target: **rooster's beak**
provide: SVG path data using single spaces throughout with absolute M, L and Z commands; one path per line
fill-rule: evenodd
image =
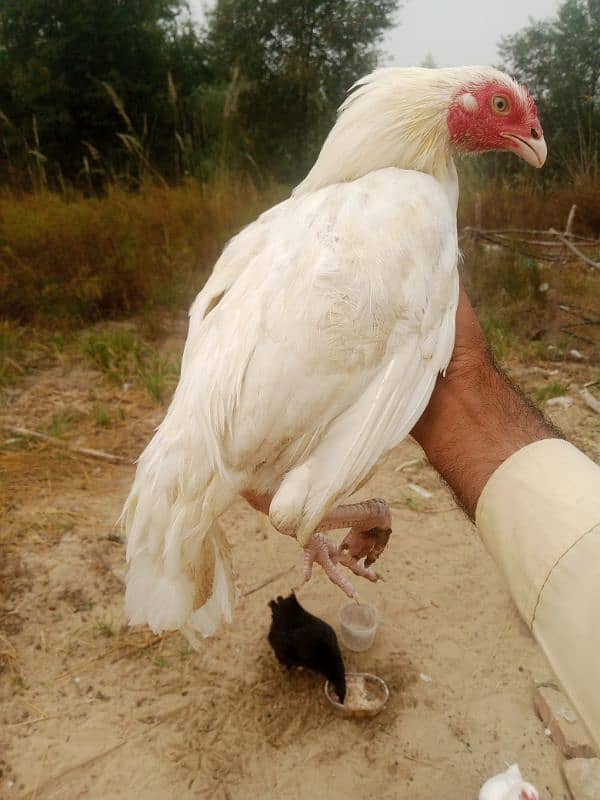
M 535 168 L 541 168 L 545 162 L 547 154 L 547 146 L 543 134 L 539 134 L 535 137 L 524 137 L 517 134 L 506 132 L 499 134 L 510 140 L 511 144 L 510 149 L 519 157 Z

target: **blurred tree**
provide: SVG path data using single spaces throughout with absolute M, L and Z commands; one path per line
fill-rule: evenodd
M 203 174 L 220 167 L 251 166 L 255 174 L 265 171 L 287 179 L 300 177 L 311 162 L 349 85 L 377 64 L 377 44 L 391 23 L 400 0 L 216 0 L 201 34 L 190 20 L 186 0 L 3 0 L 0 4 L 0 153 L 0 177 L 10 175 L 20 185 L 28 171 L 32 186 L 55 185 L 63 179 L 94 187 L 115 176 L 138 180 L 151 173 L 175 179 L 189 172 Z
M 230 130 L 244 131 L 246 152 L 259 163 L 276 169 L 280 178 L 296 180 L 306 172 L 335 116 L 335 112 L 351 84 L 377 64 L 377 46 L 385 30 L 392 26 L 394 14 L 400 5 L 399 0 L 217 0 L 215 7 L 208 14 L 207 42 L 211 55 L 211 63 L 223 89 L 222 98 L 228 97 Z M 229 147 L 228 155 L 232 156 L 235 148 Z
M 585 169 L 596 160 L 600 141 L 600 0 L 565 0 L 559 7 L 556 18 L 532 22 L 525 29 L 500 41 L 499 50 L 505 69 L 527 84 L 536 98 L 546 136 L 550 142 L 549 161 L 557 169 L 564 168 L 566 163 Z
M 431 53 L 429 51 L 422 62 L 418 65 L 423 68 L 437 68 L 437 65 Z
M 141 163 L 151 154 L 161 160 L 167 149 L 173 154 L 174 86 L 183 95 L 189 94 L 206 72 L 204 51 L 191 25 L 180 22 L 186 3 L 181 0 L 3 0 L 0 6 L 0 109 L 2 113 L 4 149 L 8 160 L 15 157 L 15 141 L 19 142 L 20 152 L 32 156 L 40 174 L 57 164 L 62 174 L 70 178 L 119 161 L 118 154 L 126 146 Z

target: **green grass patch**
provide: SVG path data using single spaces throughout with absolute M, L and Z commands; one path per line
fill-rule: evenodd
M 504 361 L 517 344 L 517 337 L 512 334 L 498 318 L 495 314 L 485 309 L 480 315 L 480 321 L 489 345 L 495 358 L 499 361 Z
M 100 404 L 96 404 L 93 410 L 93 414 L 96 425 L 107 428 L 110 427 L 111 423 L 110 415 L 108 409 L 104 406 Z
M 104 620 L 96 620 L 96 631 L 101 635 L 107 638 L 112 638 L 115 634 L 111 623 Z
M 179 377 L 179 362 L 164 358 L 132 331 L 124 329 L 115 329 L 85 335 L 80 345 L 85 356 L 115 384 L 122 385 L 135 382 L 145 387 L 151 398 L 162 405 L 176 385 Z M 100 425 L 109 425 L 109 419 L 97 407 L 96 420 Z
M 533 396 L 538 403 L 543 403 L 554 398 L 566 395 L 569 388 L 564 384 L 560 382 L 554 382 L 533 390 Z

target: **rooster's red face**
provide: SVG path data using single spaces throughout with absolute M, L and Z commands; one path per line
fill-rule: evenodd
M 534 167 L 541 167 L 545 162 L 547 150 L 535 103 L 526 87 L 495 81 L 483 85 L 467 87 L 456 94 L 448 112 L 447 121 L 451 142 L 458 152 L 478 152 L 494 150 L 510 150 Z

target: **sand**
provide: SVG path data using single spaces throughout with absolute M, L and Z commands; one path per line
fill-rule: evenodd
M 249 591 L 291 566 L 294 570 L 241 599 L 233 624 L 195 653 L 178 633 L 157 638 L 145 630 L 124 628 L 123 602 L 124 548 L 113 527 L 133 474 L 133 467 L 99 462 L 5 436 L 0 457 L 3 484 L 1 653 L 0 798 L 135 799 L 294 800 L 302 798 L 399 800 L 466 800 L 476 797 L 483 781 L 515 760 L 545 800 L 567 798 L 558 752 L 533 711 L 532 695 L 536 682 L 552 679 L 548 666 L 518 614 L 497 571 L 470 524 L 412 442 L 391 452 L 361 496 L 385 496 L 393 505 L 393 536 L 378 566 L 386 583 L 360 585 L 361 597 L 378 608 L 380 623 L 372 649 L 360 654 L 342 650 L 348 670 L 373 672 L 386 680 L 391 696 L 383 712 L 372 719 L 345 719 L 334 711 L 324 696 L 322 679 L 307 672 L 288 673 L 278 665 L 267 643 L 270 599 L 299 583 L 301 560 L 296 543 L 266 528 L 257 514 L 240 500 L 222 520 L 232 542 L 242 591 Z M 137 390 L 111 387 L 101 374 L 85 369 L 56 366 L 20 382 L 2 412 L 5 420 L 33 426 L 64 407 L 80 409 L 82 417 L 66 434 L 68 441 L 135 457 L 163 413 Z M 600 456 L 600 419 L 582 404 L 574 391 L 574 406 L 552 411 L 554 419 L 594 457 Z M 317 571 L 312 581 L 298 592 L 301 603 L 339 629 L 337 615 L 346 598 Z M 98 400 L 122 410 L 108 429 L 95 427 L 89 416 Z M 594 374 L 590 368 L 560 364 L 560 379 L 579 387 Z M 548 380 L 543 370 L 514 364 L 512 374 L 532 386 Z M 408 484 L 426 488 L 433 497 L 421 498 Z

